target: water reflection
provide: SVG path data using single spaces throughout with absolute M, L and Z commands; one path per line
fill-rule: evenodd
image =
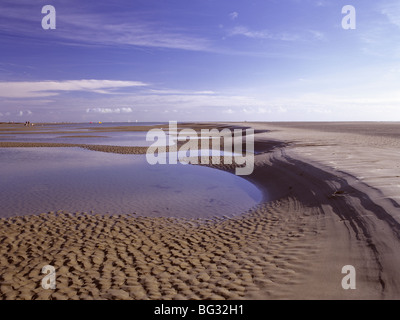
M 261 201 L 261 192 L 252 184 L 237 176 L 211 168 L 178 164 L 174 165 L 149 165 L 145 159 L 145 155 L 122 155 L 91 151 L 78 148 L 0 148 L 0 174 L 2 178 L 0 186 L 0 216 L 8 216 L 30 214 L 61 210 L 72 212 L 85 212 L 123 214 L 134 213 L 149 216 L 200 217 L 206 218 L 214 216 L 231 216 L 240 214 Z

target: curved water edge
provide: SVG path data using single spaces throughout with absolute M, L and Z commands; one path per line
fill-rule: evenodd
M 244 179 L 227 172 L 202 166 L 176 165 L 148 165 L 144 155 L 124 155 L 91 151 L 78 148 L 0 148 L 0 174 L 2 178 L 0 197 L 0 216 L 5 217 L 18 215 L 37 214 L 52 211 L 83 212 L 105 214 L 125 214 L 134 213 L 145 216 L 160 216 L 194 218 L 230 217 L 240 215 L 264 200 L 264 194 L 255 185 Z

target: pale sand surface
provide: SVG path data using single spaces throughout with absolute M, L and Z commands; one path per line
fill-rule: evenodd
M 253 128 L 267 128 L 272 131 L 263 136 L 269 139 L 276 139 L 287 142 L 288 146 L 275 155 L 292 166 L 291 173 L 302 178 L 297 185 L 304 188 L 295 199 L 302 205 L 311 205 L 306 200 L 306 193 L 311 191 L 310 200 L 319 208 L 318 219 L 324 221 L 324 236 L 319 238 L 321 251 L 316 260 L 320 266 L 310 274 L 311 281 L 304 284 L 310 298 L 346 298 L 377 299 L 381 298 L 396 299 L 400 298 L 400 273 L 398 268 L 400 261 L 400 207 L 398 203 L 400 195 L 400 123 L 291 123 L 261 124 L 252 123 Z M 341 267 L 348 264 L 355 266 L 357 273 L 357 290 L 343 291 L 339 283 L 343 277 L 340 273 Z
M 366 299 L 399 298 L 399 282 L 399 206 L 396 199 L 399 195 L 398 139 L 395 134 L 388 135 L 359 134 L 332 127 L 328 133 L 308 125 L 293 127 L 284 124 L 238 123 L 243 126 L 251 126 L 258 130 L 256 149 L 259 153 L 255 156 L 256 166 L 253 174 L 247 178 L 268 193 L 271 200 L 238 217 L 226 219 L 181 219 L 126 216 L 98 216 L 57 213 L 0 219 L 0 294 L 3 299 L 244 299 Z M 41 268 L 48 264 L 56 266 L 57 286 L 56 290 L 44 290 L 41 286 Z M 341 285 L 343 265 L 354 265 L 357 273 L 357 290 L 343 290 Z

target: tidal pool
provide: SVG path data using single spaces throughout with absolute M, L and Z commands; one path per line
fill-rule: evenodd
M 147 163 L 145 155 L 124 155 L 98 152 L 77 148 L 0 148 L 0 217 L 44 213 L 52 211 L 84 212 L 106 214 L 129 214 L 134 213 L 144 216 L 162 216 L 196 218 L 209 218 L 217 216 L 233 216 L 241 214 L 262 201 L 262 192 L 247 180 L 229 173 L 207 167 L 181 164 L 151 165 Z

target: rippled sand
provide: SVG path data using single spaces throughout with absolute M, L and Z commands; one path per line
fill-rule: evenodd
M 299 227 L 299 221 L 305 221 L 295 209 L 290 217 L 286 214 L 290 206 L 277 203 L 272 205 L 263 205 L 255 211 L 235 219 L 191 220 L 164 218 L 152 218 L 128 216 L 104 216 L 74 215 L 60 213 L 0 220 L 0 291 L 3 299 L 232 299 L 249 298 L 263 289 L 263 296 L 276 297 L 284 293 L 278 287 L 294 285 L 300 281 L 307 267 L 305 262 L 315 249 L 315 244 L 305 240 L 314 237 L 316 233 Z M 41 285 L 41 267 L 49 264 L 56 268 L 56 290 L 44 290 Z

